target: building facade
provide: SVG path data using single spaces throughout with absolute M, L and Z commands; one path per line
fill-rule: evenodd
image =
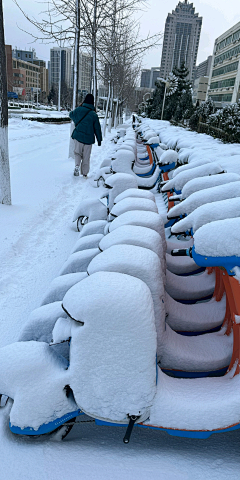
M 14 92 L 18 95 L 20 99 L 33 99 L 34 94 L 40 91 L 40 66 L 34 64 L 30 62 L 19 59 L 19 57 L 13 57 L 12 45 L 5 45 L 6 52 L 7 72 L 7 84 L 8 92 Z
M 145 88 L 149 88 L 150 82 L 151 70 L 149 69 L 143 69 L 141 72 L 141 76 L 140 87 Z
M 209 77 L 210 75 L 212 62 L 213 56 L 211 55 L 203 62 L 202 62 L 196 67 L 195 72 L 195 79 L 197 79 L 201 77 Z
M 65 82 L 68 88 L 71 84 L 71 49 L 67 48 L 53 47 L 55 48 L 50 49 L 50 89 L 53 85 L 57 86 L 59 82 L 60 72 L 60 61 L 61 63 L 61 82 Z
M 199 13 L 195 13 L 195 9 L 193 3 L 189 3 L 185 0 L 183 2 L 179 2 L 175 10 L 168 14 L 165 25 L 164 37 L 160 71 L 160 77 L 167 78 L 168 74 L 172 71 L 174 67 L 180 67 L 183 62 L 188 69 L 189 71 L 189 78 L 193 80 L 195 73 L 195 68 L 199 44 L 202 22 L 202 17 L 199 17 Z
M 209 77 L 207 76 L 202 76 L 200 77 L 195 79 L 193 86 L 193 93 L 192 98 L 194 106 L 195 105 L 198 103 L 200 104 L 204 101 L 206 101 L 207 94 L 209 82 Z
M 210 74 L 210 82 L 208 93 L 208 97 L 212 99 L 217 107 L 222 107 L 227 104 L 237 102 L 240 98 L 240 88 L 239 90 L 240 81 L 240 22 L 239 22 L 215 40 L 212 66 Z
M 143 69 L 141 72 L 141 78 L 140 87 L 143 88 L 148 88 L 155 89 L 155 84 L 160 75 L 160 68 L 158 67 L 153 67 L 150 69 Z
M 33 61 L 36 57 L 36 53 L 34 49 L 27 51 L 25 50 L 13 49 L 12 54 L 13 58 L 24 61 L 28 62 L 33 63 Z

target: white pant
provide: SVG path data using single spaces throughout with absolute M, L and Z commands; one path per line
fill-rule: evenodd
M 87 175 L 89 171 L 90 158 L 92 147 L 92 145 L 89 145 L 79 142 L 75 139 L 74 138 L 74 143 L 75 145 L 74 150 L 75 162 L 75 166 L 81 166 L 81 174 L 83 175 Z

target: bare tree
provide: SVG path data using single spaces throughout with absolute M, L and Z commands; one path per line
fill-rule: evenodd
M 0 203 L 4 204 L 11 205 L 11 198 L 10 175 L 9 161 L 8 146 L 8 112 L 7 89 L 6 59 L 5 47 L 4 30 L 3 15 L 2 0 L 0 0 Z

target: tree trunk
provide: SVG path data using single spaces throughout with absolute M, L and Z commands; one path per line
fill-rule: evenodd
M 78 105 L 78 100 L 79 78 L 79 72 L 80 38 L 80 0 L 76 0 L 76 19 L 75 34 L 74 57 L 73 88 L 73 107 L 72 105 L 73 111 Z M 71 136 L 73 131 L 75 127 L 74 122 L 71 122 L 70 129 L 69 153 L 69 158 L 74 158 L 74 142 Z
M 11 198 L 10 175 L 9 161 L 8 146 L 8 110 L 7 87 L 6 59 L 5 48 L 3 16 L 2 0 L 0 0 L 0 203 L 4 204 L 11 205 Z
M 107 102 L 106 106 L 105 117 L 103 125 L 103 136 L 105 136 L 106 132 L 106 130 L 108 114 L 109 105 L 111 92 L 111 88 L 110 79 L 109 82 L 109 88 Z
M 96 55 L 97 47 L 96 49 L 96 44 L 97 24 L 97 0 L 94 0 L 94 8 L 93 27 L 93 39 L 92 46 L 93 66 L 93 93 L 95 105 L 97 108 L 97 81 L 96 66 L 97 62 Z

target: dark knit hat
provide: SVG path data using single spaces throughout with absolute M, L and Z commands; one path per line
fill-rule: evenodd
M 91 94 L 87 94 L 85 98 L 83 103 L 88 103 L 86 104 L 94 105 L 94 96 Z

